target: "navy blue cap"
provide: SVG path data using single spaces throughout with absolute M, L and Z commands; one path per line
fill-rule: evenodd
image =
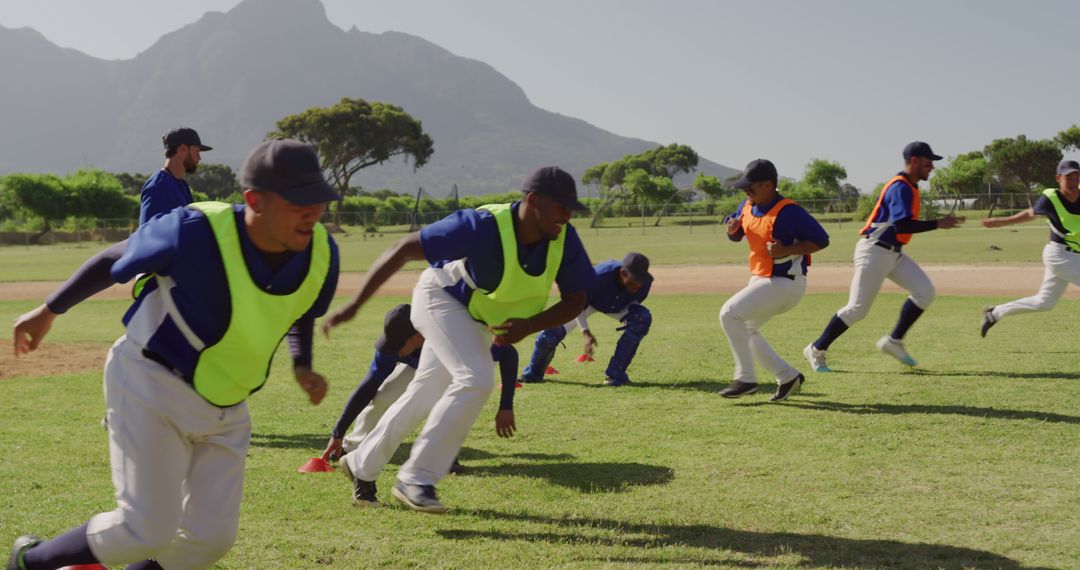
M 383 333 L 375 344 L 376 350 L 386 354 L 397 354 L 404 346 L 408 340 L 417 334 L 417 332 L 410 321 L 410 304 L 399 304 L 388 311 L 385 315 Z
M 546 166 L 538 169 L 531 173 L 525 180 L 522 186 L 522 192 L 527 193 L 531 192 L 549 197 L 562 206 L 573 211 L 580 211 L 587 210 L 586 206 L 578 201 L 575 180 L 569 173 L 556 166 Z
M 650 263 L 648 258 L 643 254 L 635 252 L 629 252 L 624 258 L 622 262 L 622 269 L 626 270 L 632 279 L 641 284 L 646 284 L 652 281 L 653 277 L 648 271 Z
M 197 132 L 193 129 L 185 127 L 178 127 L 171 130 L 162 137 L 163 142 L 165 149 L 174 148 L 182 145 L 195 146 L 199 147 L 201 151 L 210 151 L 213 147 L 203 145 Z
M 304 206 L 338 200 L 339 196 L 325 180 L 314 148 L 299 141 L 288 139 L 276 139 L 263 142 L 254 148 L 245 160 L 240 172 L 241 188 L 257 191 L 274 192 L 292 204 Z
M 1074 160 L 1065 159 L 1061 161 L 1057 167 L 1056 174 L 1059 175 L 1066 175 L 1075 172 L 1080 172 L 1080 163 Z
M 903 157 L 905 161 L 913 157 L 919 157 L 928 158 L 935 161 L 943 159 L 943 157 L 935 154 L 928 143 L 920 141 L 916 141 L 908 144 L 903 151 Z
M 748 188 L 755 182 L 767 181 L 778 182 L 778 175 L 777 170 L 771 161 L 764 159 L 755 159 L 747 165 L 741 177 L 733 183 L 733 187 L 740 190 L 744 190 Z

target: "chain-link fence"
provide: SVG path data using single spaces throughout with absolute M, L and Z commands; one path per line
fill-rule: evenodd
M 580 229 L 640 228 L 646 235 L 650 228 L 665 228 L 666 234 L 683 228 L 689 233 L 721 224 L 725 216 L 733 212 L 744 197 L 738 195 L 715 201 L 708 200 L 685 203 L 653 204 L 636 204 L 621 202 L 605 205 L 599 211 L 575 212 L 573 224 Z M 89 241 L 112 242 L 126 239 L 138 225 L 136 219 L 71 219 L 46 231 L 41 223 L 29 223 L 19 226 L 9 221 L 0 225 L 0 245 L 27 245 L 69 243 Z M 406 233 L 441 219 L 452 212 L 445 210 L 425 210 L 422 204 L 418 211 L 378 207 L 370 211 L 349 211 L 335 212 L 333 206 L 324 214 L 323 222 L 346 233 Z M 924 217 L 933 218 L 954 211 L 992 211 L 999 216 L 1029 207 L 1029 200 L 1035 197 L 1019 193 L 1004 193 L 942 197 L 925 191 L 922 195 Z M 858 200 L 808 200 L 799 203 L 824 223 L 860 223 L 868 214 L 874 203 L 874 197 L 863 196 Z

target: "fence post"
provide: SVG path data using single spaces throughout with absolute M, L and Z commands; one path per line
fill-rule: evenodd
M 689 209 L 689 233 L 692 234 L 693 228 L 693 209 L 691 206 Z
M 642 235 L 645 235 L 645 212 L 644 214 L 645 208 L 643 203 L 641 206 L 640 204 L 641 224 L 641 231 Z

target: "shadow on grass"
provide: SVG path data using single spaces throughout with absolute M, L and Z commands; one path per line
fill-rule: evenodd
M 487 521 L 500 520 L 513 522 L 508 528 L 520 527 L 522 523 L 543 524 L 555 527 L 552 532 L 543 532 L 452 529 L 435 531 L 442 537 L 453 540 L 485 539 L 503 541 L 545 542 L 557 544 L 585 544 L 589 546 L 632 547 L 643 549 L 643 556 L 627 558 L 627 563 L 642 564 L 683 563 L 748 567 L 771 566 L 769 559 L 758 562 L 723 558 L 703 560 L 670 560 L 670 547 L 687 547 L 729 551 L 740 556 L 769 558 L 797 556 L 801 558 L 795 567 L 892 568 L 938 568 L 952 570 L 975 568 L 1022 569 L 1031 568 L 1009 558 L 990 552 L 941 544 L 911 543 L 889 540 L 855 539 L 813 534 L 746 531 L 706 525 L 635 524 L 617 520 L 593 518 L 554 518 L 523 513 L 507 513 L 484 509 L 453 511 Z M 621 560 L 602 558 L 591 551 L 589 560 Z
M 729 385 L 731 381 L 703 379 L 699 380 L 664 382 L 634 381 L 630 384 L 616 388 L 609 387 L 602 384 L 588 384 L 577 382 L 554 380 L 545 380 L 545 383 L 573 386 L 577 386 L 585 388 L 603 388 L 609 390 L 632 390 L 636 388 L 653 388 L 667 390 L 692 391 L 711 393 L 718 393 Z M 760 383 L 757 395 L 769 395 L 775 390 L 776 384 L 772 381 L 766 381 Z M 804 397 L 820 397 L 821 393 L 801 391 L 799 394 Z
M 695 217 L 691 219 L 672 219 L 664 221 L 664 225 L 679 226 L 712 226 L 720 224 L 720 220 L 714 218 L 707 218 L 703 217 L 701 218 Z
M 250 446 L 255 447 L 290 449 L 296 448 L 303 449 L 310 449 L 321 453 L 326 447 L 329 437 L 326 433 L 315 434 L 311 433 L 300 434 L 292 433 L 288 434 L 266 433 L 252 432 Z
M 906 372 L 906 375 L 925 376 L 938 376 L 979 377 L 983 378 L 992 377 L 1003 377 L 1013 379 L 1029 379 L 1033 380 L 1044 379 L 1080 380 L 1080 373 L 1076 372 L 1013 372 L 991 371 L 944 371 L 920 369 L 916 368 Z
M 673 470 L 666 467 L 636 463 L 595 463 L 563 462 L 543 464 L 504 464 L 489 466 L 468 466 L 466 473 L 470 476 L 518 476 L 545 480 L 556 485 L 575 489 L 583 493 L 602 492 L 622 492 L 630 487 L 666 484 L 673 478 Z
M 848 413 L 862 415 L 891 415 L 914 414 L 960 415 L 969 417 L 1014 420 L 1033 420 L 1043 422 L 1073 424 L 1080 424 L 1080 417 L 1039 411 L 1001 409 L 988 407 L 952 405 L 902 404 L 885 404 L 879 403 L 853 404 L 825 401 L 806 402 L 795 399 L 786 401 L 783 405 L 811 410 Z M 750 405 L 763 405 L 755 403 Z

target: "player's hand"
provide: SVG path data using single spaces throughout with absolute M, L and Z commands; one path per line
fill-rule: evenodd
M 507 438 L 512 437 L 514 432 L 516 429 L 514 412 L 511 410 L 498 410 L 495 421 L 497 434 L 501 437 Z
M 490 326 L 490 330 L 494 335 L 493 343 L 498 346 L 508 346 L 514 344 L 533 332 L 531 324 L 529 319 L 524 319 L 512 318 L 499 325 Z
M 307 393 L 312 404 L 318 405 L 324 398 L 328 390 L 328 384 L 323 376 L 306 367 L 294 367 L 294 373 L 296 380 L 302 389 Z
M 14 321 L 13 332 L 14 354 L 17 358 L 20 354 L 27 354 L 37 348 L 50 329 L 53 321 L 58 315 L 49 310 L 46 305 L 42 305 L 20 316 Z
M 727 233 L 729 236 L 733 236 L 737 234 L 741 227 L 741 219 L 735 217 L 731 217 L 727 222 Z
M 965 217 L 960 217 L 949 215 L 945 216 L 945 217 L 938 219 L 938 229 L 950 229 L 955 227 L 961 224 L 965 221 Z
M 778 258 L 787 257 L 790 253 L 787 246 L 779 242 L 774 241 L 766 242 L 766 248 L 771 258 Z
M 988 228 L 993 228 L 1000 227 L 1004 225 L 999 218 L 986 218 L 981 221 L 981 226 Z
M 339 438 L 331 437 L 328 442 L 327 446 L 321 457 L 325 461 L 330 461 L 332 456 L 339 459 L 342 455 L 343 438 Z
M 596 345 L 598 347 L 598 343 L 595 337 L 591 332 L 587 330 L 583 330 L 583 335 L 585 339 L 584 344 L 583 352 L 591 358 L 594 354 Z
M 336 311 L 325 318 L 322 324 L 321 329 L 326 338 L 330 338 L 330 331 L 335 327 L 345 323 L 353 319 L 358 311 L 359 307 L 351 303 Z

